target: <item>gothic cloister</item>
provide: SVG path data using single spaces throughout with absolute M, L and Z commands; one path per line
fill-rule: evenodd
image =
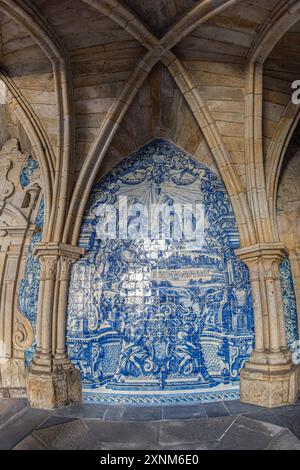
M 82 403 L 104 406 L 156 406 L 226 402 L 231 400 L 272 409 L 295 405 L 300 393 L 299 325 L 300 311 L 300 103 L 292 97 L 300 77 L 300 0 L 0 0 L 0 334 L 0 397 L 4 399 L 27 399 L 31 408 L 53 410 Z M 176 204 L 201 204 L 206 216 L 201 247 L 185 240 L 129 239 L 127 231 L 137 227 L 135 205 L 165 204 L 173 217 Z M 103 241 L 102 204 L 116 207 L 122 197 L 130 203 L 126 237 Z M 120 206 L 115 211 L 118 235 L 121 229 Z

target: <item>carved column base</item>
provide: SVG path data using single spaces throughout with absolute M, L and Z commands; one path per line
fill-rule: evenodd
M 299 372 L 296 366 L 290 364 L 272 365 L 254 364 L 249 361 L 241 372 L 240 398 L 242 402 L 249 403 L 270 408 L 283 406 L 292 404 L 296 401 L 299 389 Z
M 52 409 L 66 406 L 70 404 L 80 402 L 82 399 L 82 389 L 80 372 L 75 367 L 70 364 L 62 367 L 56 367 L 54 371 L 50 372 L 42 372 L 34 369 L 34 366 L 29 368 L 27 376 L 27 394 L 31 407 L 36 408 Z
M 24 359 L 14 358 L 0 358 L 0 398 L 18 398 L 26 396 L 25 364 Z

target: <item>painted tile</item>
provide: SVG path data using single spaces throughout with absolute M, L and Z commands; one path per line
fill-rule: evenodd
M 137 404 L 183 403 L 235 399 L 239 394 L 239 373 L 252 350 L 254 342 L 252 299 L 247 268 L 234 256 L 234 249 L 239 247 L 239 236 L 231 205 L 223 184 L 219 178 L 168 141 L 155 140 L 122 163 L 93 188 L 83 222 L 79 244 L 87 249 L 87 254 L 73 268 L 69 295 L 67 340 L 70 358 L 82 373 L 85 400 L 102 403 Z M 97 238 L 99 219 L 95 214 L 100 205 L 111 203 L 117 206 L 120 195 L 135 201 L 167 202 L 172 206 L 178 203 L 204 203 L 207 221 L 204 244 L 200 251 L 189 243 L 151 240 L 118 240 L 104 241 Z M 42 239 L 41 231 L 32 235 L 24 277 L 19 286 L 19 309 L 31 322 L 35 332 L 40 270 L 39 261 L 32 256 L 33 247 Z M 296 300 L 290 265 L 288 258 L 280 266 L 287 338 L 289 347 L 298 336 Z M 22 186 L 26 188 L 38 163 L 30 157 L 20 176 Z M 35 223 L 42 229 L 44 217 L 44 204 L 42 200 Z M 35 351 L 35 343 L 26 353 L 26 364 L 30 363 Z
M 283 301 L 283 308 L 284 312 L 286 333 L 287 343 L 288 347 L 292 350 L 295 341 L 299 340 L 298 319 L 297 305 L 296 301 L 294 285 L 289 257 L 287 256 L 280 266 L 281 280 L 282 291 Z
M 254 340 L 252 301 L 248 270 L 235 256 L 234 251 L 239 245 L 239 236 L 232 208 L 224 185 L 216 175 L 168 141 L 159 139 L 151 142 L 119 165 L 92 189 L 82 226 L 79 245 L 87 249 L 87 255 L 74 265 L 71 278 L 68 311 L 68 328 L 67 339 L 70 358 L 82 374 L 85 396 L 88 401 L 133 404 L 147 404 L 219 400 L 238 397 L 240 370 L 252 352 Z M 151 232 L 147 238 L 103 240 L 98 235 L 101 205 L 108 204 L 119 205 L 119 198 L 127 196 L 129 204 L 128 230 L 135 221 L 135 215 L 130 213 L 132 203 L 140 203 L 146 205 L 162 203 L 172 208 L 177 204 L 203 204 L 206 223 L 204 242 L 201 246 L 188 240 L 156 239 Z M 117 233 L 123 222 L 118 216 Z
M 33 250 L 36 244 L 42 241 L 42 232 L 44 221 L 44 201 L 42 198 L 36 217 L 35 224 L 38 229 L 33 235 L 28 250 L 28 254 L 26 262 L 24 277 L 20 282 L 19 286 L 18 305 L 20 312 L 31 322 L 35 335 L 36 329 L 36 324 L 40 274 L 40 263 L 38 259 L 33 256 Z M 23 188 L 27 187 L 30 183 L 31 178 L 35 170 L 39 168 L 38 162 L 29 156 L 22 170 L 20 177 L 20 181 Z M 30 349 L 26 351 L 25 356 L 26 365 L 28 366 L 34 356 L 36 347 L 36 342 L 35 340 Z

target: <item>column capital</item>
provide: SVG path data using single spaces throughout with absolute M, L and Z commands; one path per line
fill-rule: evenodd
M 68 258 L 74 261 L 78 260 L 85 252 L 84 248 L 79 247 L 74 245 L 62 244 L 64 243 L 47 242 L 49 243 L 40 243 L 36 245 L 33 254 L 40 258 L 49 257 Z
M 266 243 L 264 244 L 258 244 L 247 247 L 235 250 L 236 255 L 243 261 L 246 263 L 257 262 L 261 260 L 272 260 L 280 262 L 286 257 L 287 251 L 285 245 L 281 243 Z

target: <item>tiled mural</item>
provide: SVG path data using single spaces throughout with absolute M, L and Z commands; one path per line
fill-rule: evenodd
M 283 305 L 285 321 L 286 334 L 288 347 L 293 350 L 294 345 L 295 341 L 299 340 L 298 319 L 297 306 L 294 287 L 293 279 L 292 275 L 290 262 L 287 256 L 280 266 L 281 278 L 281 282 L 283 298 Z
M 235 258 L 234 249 L 239 246 L 239 238 L 231 206 L 223 184 L 210 170 L 194 161 L 179 149 L 167 141 L 155 140 L 122 163 L 103 180 L 93 188 L 80 234 L 80 245 L 87 249 L 87 255 L 74 266 L 70 287 L 68 321 L 68 348 L 72 360 L 82 373 L 85 399 L 91 401 L 134 404 L 139 403 L 148 404 L 201 401 L 236 398 L 238 394 L 239 372 L 253 347 L 253 316 L 248 275 L 246 267 Z M 129 202 L 128 212 L 137 201 L 147 206 L 160 202 L 171 208 L 178 204 L 202 204 L 205 210 L 205 231 L 204 241 L 161 239 L 151 236 L 133 240 L 128 239 L 100 240 L 99 235 L 99 207 L 109 203 L 117 207 L 120 198 L 125 196 Z M 24 277 L 19 286 L 19 308 L 32 324 L 35 332 L 38 299 L 40 263 L 32 254 L 35 244 L 41 241 L 44 216 L 44 203 L 42 199 L 35 223 L 40 230 L 33 235 L 29 248 Z M 289 348 L 298 337 L 296 301 L 290 265 L 288 258 L 281 264 L 281 273 L 285 320 Z M 30 157 L 20 175 L 21 187 L 28 187 L 33 174 L 38 168 L 37 162 Z M 26 353 L 26 364 L 32 360 L 35 349 L 35 343 Z M 129 229 L 134 223 L 134 217 L 128 218 Z
M 88 253 L 73 266 L 69 295 L 67 340 L 70 359 L 81 370 L 85 400 L 111 403 L 146 404 L 200 401 L 237 398 L 239 389 L 239 373 L 253 348 L 254 339 L 251 291 L 247 268 L 236 258 L 234 251 L 239 245 L 239 236 L 232 208 L 224 186 L 220 179 L 206 167 L 198 163 L 168 141 L 154 140 L 120 164 L 93 188 L 83 221 L 79 243 Z M 164 206 L 171 215 L 169 236 L 161 230 L 165 222 L 163 213 L 155 231 L 151 230 L 144 216 L 151 213 L 157 205 Z M 183 205 L 190 207 L 191 232 L 195 237 L 177 237 L 175 227 L 179 224 L 177 208 Z M 116 227 L 111 224 L 114 218 L 104 221 L 101 206 L 114 205 Z M 202 238 L 197 237 L 196 206 L 205 210 L 200 227 Z M 127 200 L 127 218 L 124 224 L 119 202 Z M 110 224 L 115 236 L 105 237 L 104 231 Z M 140 237 L 128 237 L 138 228 Z
M 19 308 L 22 313 L 31 323 L 35 333 L 36 327 L 36 321 L 39 289 L 40 269 L 40 261 L 32 255 L 34 246 L 42 240 L 42 232 L 44 221 L 44 201 L 42 198 L 36 217 L 35 224 L 37 229 L 32 238 L 29 246 L 25 269 L 24 277 L 21 281 L 19 287 Z M 39 168 L 38 162 L 31 157 L 30 156 L 27 160 L 25 165 L 22 170 L 20 177 L 20 181 L 23 188 L 29 186 L 32 177 L 35 171 L 40 169 Z M 36 347 L 36 343 L 34 340 L 34 343 L 30 349 L 26 351 L 25 356 L 26 364 L 29 365 L 34 355 Z

